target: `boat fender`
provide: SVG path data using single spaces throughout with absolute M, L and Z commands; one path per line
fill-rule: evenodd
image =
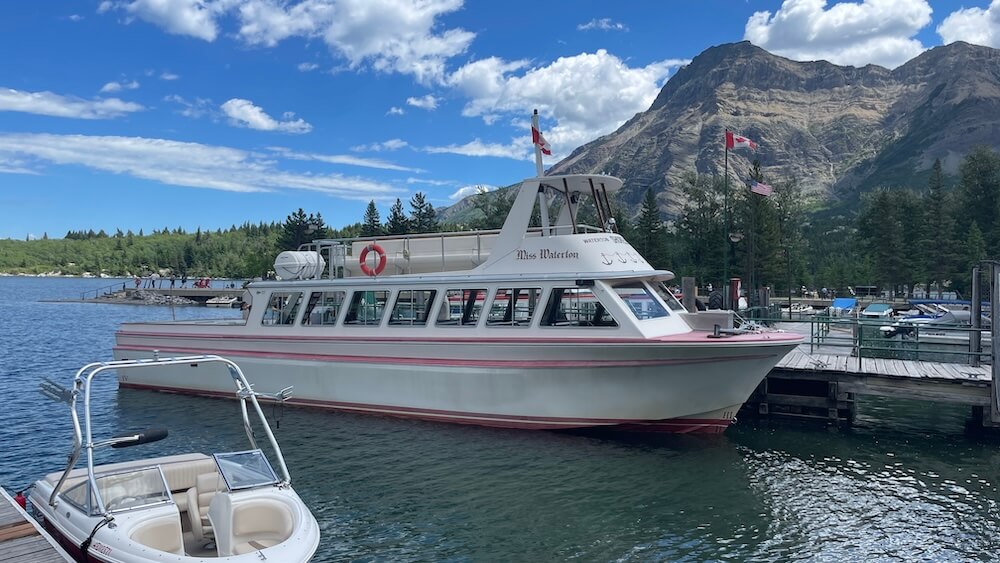
M 17 491 L 17 492 L 13 500 L 19 505 L 22 510 L 26 510 L 26 497 L 24 496 L 23 491 Z
M 362 251 L 359 258 L 360 265 L 362 272 L 366 275 L 373 277 L 381 273 L 385 268 L 387 261 L 386 253 L 382 247 L 373 243 L 366 246 Z M 378 255 L 378 261 L 375 267 L 371 268 L 367 262 L 368 254 L 373 251 Z

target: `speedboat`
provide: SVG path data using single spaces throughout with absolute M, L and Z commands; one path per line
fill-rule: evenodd
M 291 486 L 291 480 L 281 451 L 256 398 L 261 397 L 283 402 L 290 394 L 290 387 L 273 396 L 255 392 L 237 364 L 219 356 L 192 356 L 149 360 L 100 362 L 86 365 L 77 372 L 71 388 L 65 389 L 50 380 L 41 386 L 45 394 L 70 405 L 73 430 L 73 445 L 66 470 L 49 474 L 33 484 L 29 498 L 33 507 L 33 516 L 79 561 L 117 563 L 173 562 L 181 563 L 263 561 L 308 562 L 317 548 L 320 536 L 317 521 Z M 107 447 L 117 448 L 155 442 L 168 436 L 165 428 L 131 432 L 96 440 L 92 434 L 91 394 L 94 377 L 113 370 L 119 374 L 180 365 L 193 369 L 204 366 L 221 367 L 235 388 L 250 448 L 213 454 L 191 453 L 95 465 L 95 451 Z M 276 473 L 268 458 L 257 445 L 249 411 L 253 411 L 281 474 Z M 86 453 L 86 467 L 75 468 L 83 449 Z M 82 428 L 78 410 L 82 398 Z
M 741 405 L 778 361 L 803 340 L 798 334 L 735 329 L 732 311 L 686 311 L 665 285 L 675 274 L 652 266 L 617 230 L 609 201 L 624 185 L 619 178 L 600 174 L 543 175 L 523 180 L 501 230 L 321 240 L 278 255 L 273 268 L 280 279 L 251 282 L 241 301 L 252 303 L 246 319 L 127 323 L 118 329 L 113 354 L 119 360 L 151 358 L 156 354 L 221 354 L 237 360 L 260 389 L 271 391 L 292 383 L 297 393 L 288 403 L 341 411 L 508 428 L 539 429 L 599 428 L 625 431 L 720 432 L 729 426 Z M 205 395 L 218 394 L 219 384 L 180 364 L 119 377 L 121 387 Z

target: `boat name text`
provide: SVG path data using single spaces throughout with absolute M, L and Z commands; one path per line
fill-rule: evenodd
M 615 244 L 628 244 L 623 237 L 616 235 L 611 235 L 609 236 L 597 236 L 583 239 L 582 242 L 585 244 L 589 244 L 605 242 L 611 242 Z
M 534 260 L 579 259 L 579 253 L 574 251 L 555 251 L 547 249 L 541 249 L 536 252 L 531 252 L 522 249 L 518 249 L 515 256 L 517 260 Z

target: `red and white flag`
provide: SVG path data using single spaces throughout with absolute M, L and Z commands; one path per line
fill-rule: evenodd
M 726 149 L 743 148 L 749 148 L 753 150 L 757 150 L 757 144 L 749 139 L 730 131 L 726 131 L 725 135 Z
M 751 180 L 750 187 L 751 192 L 761 195 L 766 197 L 771 195 L 773 191 L 772 187 L 770 185 L 758 182 L 755 180 Z
M 532 126 L 532 140 L 534 145 L 538 146 L 541 152 L 546 155 L 551 155 L 551 148 L 547 141 L 545 140 L 540 131 L 536 128 Z

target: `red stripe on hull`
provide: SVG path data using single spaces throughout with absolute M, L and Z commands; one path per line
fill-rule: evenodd
M 529 369 L 548 368 L 634 367 L 677 365 L 726 362 L 763 359 L 776 354 L 745 355 L 728 357 L 714 357 L 644 360 L 528 360 L 486 360 L 363 356 L 324 354 L 312 354 L 281 352 L 268 352 L 214 348 L 208 349 L 175 347 L 122 345 L 116 346 L 112 350 L 189 354 L 216 354 L 224 356 L 251 357 L 269 359 L 289 359 L 293 360 L 377 364 L 450 367 L 511 368 L 525 368 Z
M 403 418 L 503 428 L 539 430 L 559 430 L 596 428 L 634 432 L 708 433 L 720 433 L 732 423 L 730 419 L 712 419 L 680 418 L 656 420 L 544 417 L 477 413 L 418 408 L 293 398 L 286 402 L 291 405 L 354 413 L 371 414 Z M 233 393 L 124 382 L 120 382 L 119 387 L 208 397 L 231 398 Z
M 415 337 L 402 335 L 397 337 L 355 336 L 321 336 L 299 335 L 289 336 L 265 334 L 224 334 L 163 332 L 118 330 L 115 336 L 190 338 L 201 340 L 213 340 L 224 339 L 270 341 L 293 341 L 364 342 L 400 344 L 408 343 L 502 343 L 557 344 L 659 344 L 666 343 L 687 344 L 700 343 L 718 346 L 735 342 L 742 344 L 753 343 L 764 343 L 780 345 L 804 340 L 803 336 L 793 333 L 769 333 L 732 335 L 721 339 L 714 337 L 711 331 L 696 331 L 681 334 L 649 338 L 591 338 L 512 337 L 502 338 L 482 337 L 478 336 L 462 338 L 450 337 Z

